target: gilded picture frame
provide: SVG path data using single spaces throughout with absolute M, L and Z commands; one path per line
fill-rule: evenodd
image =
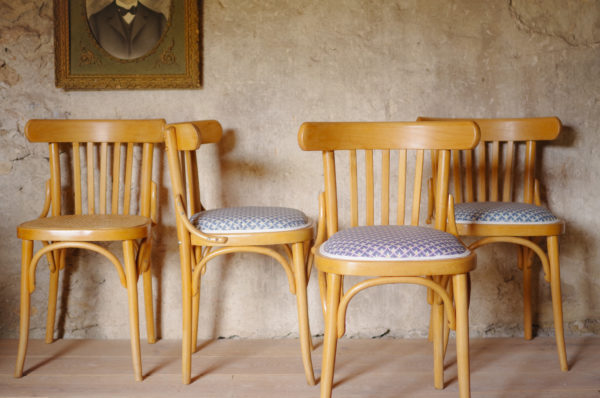
M 132 10 L 133 16 L 125 14 L 115 0 L 54 0 L 55 54 L 55 82 L 57 87 L 67 90 L 155 89 L 197 88 L 201 87 L 200 70 L 200 46 L 198 0 L 140 0 Z M 108 29 L 108 22 L 113 23 L 112 28 L 123 26 L 129 39 L 114 35 L 115 29 Z M 112 11 L 113 6 L 121 9 L 119 13 Z M 140 28 L 142 22 L 147 25 Z

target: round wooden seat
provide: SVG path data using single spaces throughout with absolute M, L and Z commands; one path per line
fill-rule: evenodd
M 150 235 L 151 218 L 134 215 L 62 215 L 64 216 L 43 217 L 23 223 L 17 227 L 17 235 L 20 239 L 48 241 L 115 241 L 141 239 Z

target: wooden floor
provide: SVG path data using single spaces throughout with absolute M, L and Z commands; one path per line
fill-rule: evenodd
M 132 373 L 129 342 L 121 340 L 60 340 L 48 345 L 38 340 L 31 341 L 25 365 L 26 375 L 19 380 L 12 377 L 17 345 L 16 340 L 0 340 L 0 397 L 180 397 L 279 397 L 290 398 L 319 396 L 319 387 L 306 385 L 300 359 L 298 339 L 273 340 L 219 340 L 202 342 L 200 349 L 193 357 L 192 384 L 184 387 L 180 381 L 180 347 L 177 341 L 160 341 L 154 345 L 142 344 L 144 382 L 135 382 Z M 471 339 L 472 397 L 519 397 L 568 398 L 600 397 L 600 337 L 569 338 L 567 344 L 570 372 L 560 372 L 553 338 L 537 338 L 532 341 L 517 339 Z M 433 388 L 431 346 L 424 340 L 402 340 L 386 339 L 364 340 L 342 339 L 339 346 L 335 377 L 334 397 L 457 397 L 455 353 L 451 343 L 446 361 L 446 388 L 440 392 Z M 313 358 L 315 369 L 319 373 L 321 353 L 320 340 L 317 340 Z

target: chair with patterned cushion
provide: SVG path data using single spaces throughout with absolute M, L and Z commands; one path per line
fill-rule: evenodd
M 28 341 L 30 306 L 30 296 L 35 289 L 35 273 L 40 258 L 46 256 L 50 270 L 50 278 L 46 332 L 46 343 L 52 343 L 56 312 L 59 272 L 65 268 L 67 249 L 75 248 L 93 251 L 102 255 L 115 266 L 122 285 L 127 289 L 132 357 L 135 379 L 142 380 L 139 332 L 137 284 L 140 274 L 143 279 L 148 343 L 155 343 L 155 338 L 152 293 L 152 278 L 150 266 L 151 228 L 156 218 L 156 185 L 152 180 L 154 146 L 162 142 L 164 119 L 150 120 L 31 120 L 26 124 L 25 133 L 29 141 L 49 143 L 50 178 L 46 186 L 46 197 L 41 217 L 21 224 L 17 228 L 17 235 L 22 241 L 22 250 L 20 334 L 15 376 L 22 377 Z M 122 242 L 124 264 L 105 245 L 112 242 Z M 41 241 L 43 247 L 33 254 L 33 241 Z
M 250 252 L 270 256 L 283 266 L 287 276 L 291 293 L 296 295 L 302 358 L 307 383 L 315 385 L 311 356 L 312 344 L 308 316 L 306 285 L 311 271 L 306 267 L 309 247 L 313 234 L 313 224 L 302 211 L 283 207 L 236 207 L 205 210 L 200 199 L 196 150 L 203 144 L 220 142 L 222 134 L 221 125 L 216 121 L 199 121 L 167 125 L 165 132 L 165 140 L 175 206 L 182 276 L 183 315 L 182 362 L 182 383 L 189 384 L 191 379 L 191 355 L 197 350 L 198 318 L 201 279 L 210 260 L 220 255 L 241 252 Z
M 467 287 L 468 273 L 475 268 L 475 257 L 453 233 L 455 228 L 452 218 L 452 201 L 448 194 L 449 150 L 470 149 L 478 143 L 479 132 L 475 122 L 396 122 L 380 123 L 341 122 L 337 123 L 303 123 L 298 136 L 300 148 L 307 151 L 321 151 L 323 156 L 325 187 L 325 201 L 320 213 L 324 213 L 326 228 L 325 240 L 321 245 L 318 237 L 314 251 L 316 267 L 319 271 L 320 285 L 325 291 L 325 330 L 321 382 L 321 398 L 331 397 L 337 340 L 345 334 L 345 314 L 349 301 L 359 292 L 369 287 L 386 284 L 407 283 L 425 286 L 433 293 L 434 321 L 434 386 L 439 389 L 443 388 L 443 328 L 444 318 L 456 334 L 459 391 L 461 397 L 470 397 L 468 338 Z M 439 177 L 436 187 L 436 228 L 421 226 L 420 211 L 424 156 L 426 150 L 438 150 Z M 369 277 L 347 289 L 343 287 L 344 276 Z M 451 280 L 453 288 L 455 307 L 446 287 Z M 348 216 L 337 222 L 343 209 L 350 209 Z M 348 167 L 335 162 L 344 157 L 349 160 Z M 365 169 L 364 179 L 359 177 L 358 168 L 362 164 Z M 413 163 L 407 158 L 414 159 L 414 175 L 408 171 Z M 360 161 L 359 154 L 364 151 L 364 161 Z M 375 220 L 377 210 L 380 214 L 379 222 Z M 407 185 L 407 177 L 412 178 L 412 184 Z M 379 178 L 375 170 L 381 170 Z M 359 186 L 365 189 L 359 194 Z
M 564 338 L 559 259 L 558 236 L 564 232 L 564 222 L 541 204 L 539 183 L 535 176 L 536 170 L 536 141 L 554 140 L 561 131 L 561 121 L 555 117 L 500 119 L 472 119 L 480 126 L 481 140 L 475 151 L 452 151 L 452 182 L 455 199 L 455 217 L 459 235 L 479 238 L 468 247 L 473 250 L 484 245 L 497 242 L 511 243 L 518 245 L 517 267 L 523 271 L 524 333 L 526 339 L 532 339 L 532 311 L 531 304 L 532 258 L 534 253 L 541 259 L 546 281 L 550 282 L 556 342 L 560 367 L 565 372 L 568 368 Z M 540 245 L 540 239 L 546 239 L 547 252 Z M 452 120 L 422 117 L 418 120 Z M 523 151 L 523 162 L 519 156 L 519 150 Z

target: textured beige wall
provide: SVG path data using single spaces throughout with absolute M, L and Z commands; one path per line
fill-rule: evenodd
M 596 0 L 446 0 L 369 1 L 365 0 L 213 0 L 202 3 L 203 89 L 195 90 L 67 92 L 54 88 L 52 1 L 0 0 L 0 212 L 0 337 L 16 337 L 18 328 L 20 244 L 15 235 L 16 224 L 39 214 L 47 171 L 46 146 L 28 144 L 22 130 L 29 118 L 130 118 L 163 117 L 170 121 L 209 118 L 220 119 L 226 132 L 220 147 L 203 147 L 203 164 L 206 168 L 206 206 L 253 204 L 285 205 L 302 209 L 314 218 L 317 212 L 317 193 L 321 188 L 321 164 L 319 154 L 300 152 L 296 140 L 297 127 L 305 120 L 412 120 L 420 115 L 498 117 L 558 115 L 566 127 L 557 142 L 539 147 L 545 171 L 541 176 L 550 208 L 567 221 L 567 233 L 561 241 L 564 306 L 567 334 L 600 333 L 600 200 L 598 149 L 600 145 L 600 2 Z M 210 265 L 203 285 L 200 336 L 280 337 L 297 335 L 295 301 L 287 290 L 285 274 L 272 260 L 251 255 L 233 255 Z M 112 267 L 94 255 L 79 253 L 70 265 L 70 274 L 61 279 L 58 325 L 65 337 L 128 338 L 126 295 Z M 471 326 L 473 335 L 505 336 L 521 334 L 521 274 L 516 268 L 514 249 L 503 245 L 481 249 L 479 268 L 473 275 Z M 428 325 L 422 289 L 390 285 L 357 296 L 349 311 L 349 335 L 424 336 Z M 154 270 L 159 329 L 164 338 L 180 337 L 179 267 L 165 159 L 161 156 L 157 161 L 161 203 L 159 227 L 155 235 Z M 47 271 L 40 266 L 33 300 L 32 337 L 43 336 Z M 535 303 L 535 321 L 546 334 L 552 322 L 549 289 L 539 272 Z M 311 280 L 309 295 L 313 333 L 323 332 L 315 279 Z

